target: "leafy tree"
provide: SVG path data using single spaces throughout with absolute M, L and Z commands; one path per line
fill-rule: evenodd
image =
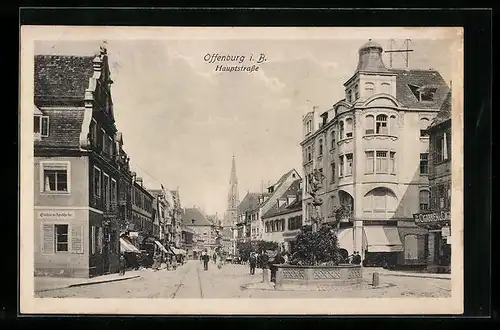
M 313 232 L 312 230 L 312 226 L 308 225 L 303 227 L 297 236 L 295 249 L 292 257 L 291 264 L 306 265 L 338 264 L 340 259 L 339 249 L 337 237 L 334 229 L 331 225 L 325 224 L 320 227 L 317 231 Z
M 237 242 L 237 250 L 239 255 L 242 259 L 244 261 L 248 260 L 250 257 L 250 253 L 253 252 L 253 247 L 251 242 Z
M 243 242 L 237 242 L 237 250 L 240 257 L 245 261 L 250 258 L 250 253 L 253 252 L 259 253 L 263 251 L 270 250 L 277 251 L 279 243 L 271 241 L 257 240 L 259 241 Z

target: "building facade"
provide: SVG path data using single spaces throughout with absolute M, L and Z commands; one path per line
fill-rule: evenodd
M 267 212 L 263 216 L 264 232 L 264 240 L 276 242 L 279 244 L 281 250 L 293 253 L 296 237 L 303 225 L 302 202 L 302 193 L 301 189 L 302 179 L 296 179 L 290 186 L 278 199 L 276 204 Z
M 259 203 L 259 196 L 262 194 L 256 193 L 247 192 L 247 193 L 238 206 L 237 212 L 236 233 L 235 238 L 237 242 L 245 242 L 251 240 L 251 223 L 252 219 L 251 216 L 253 213 L 254 217 L 256 213 L 252 211 L 257 210 Z
M 153 207 L 155 198 L 153 196 L 144 185 L 141 177 L 135 177 L 132 188 L 132 222 L 130 232 L 130 236 L 137 247 L 141 246 L 144 239 L 150 237 L 154 237 L 154 216 Z
M 127 217 L 127 183 L 130 177 L 128 158 L 123 151 L 121 137 L 115 125 L 111 88 L 113 82 L 110 76 L 106 49 L 102 48 L 97 56 L 35 56 L 34 160 L 35 238 L 35 274 L 40 275 L 79 277 L 89 277 L 118 271 L 119 239 L 120 231 Z M 124 209 L 117 206 L 124 205 Z
M 310 193 L 310 181 L 314 168 L 323 174 L 319 195 L 323 202 L 321 209 L 325 222 L 341 222 L 342 230 L 338 233 L 340 246 L 349 253 L 359 251 L 366 264 L 381 264 L 384 260 L 393 265 L 417 266 L 426 264 L 426 230 L 416 225 L 412 215 L 420 209 L 419 198 L 422 191 L 429 191 L 428 169 L 422 164 L 427 162 L 429 151 L 429 139 L 426 129 L 439 110 L 449 88 L 437 70 L 387 69 L 382 60 L 382 46 L 370 40 L 359 49 L 358 65 L 354 73 L 344 84 L 345 98 L 335 103 L 333 107 L 321 113 L 320 122 L 316 124 L 316 109 L 303 117 L 304 139 L 301 143 L 303 154 L 303 169 L 306 180 L 303 195 L 304 222 L 309 223 L 313 212 Z M 345 219 L 335 219 L 334 210 L 342 204 L 352 215 Z
M 430 149 L 428 163 L 428 170 L 430 191 L 421 192 L 420 199 L 420 212 L 414 215 L 415 223 L 421 227 L 427 229 L 429 233 L 427 241 L 428 259 L 428 267 L 430 270 L 450 272 L 451 268 L 451 187 L 452 179 L 451 175 L 452 171 L 451 159 L 452 155 L 451 108 L 452 99 L 450 90 L 442 106 L 440 111 L 427 130 L 430 141 Z
M 195 208 L 183 208 L 182 220 L 184 225 L 193 231 L 197 241 L 196 250 L 200 251 L 204 251 L 206 249 L 208 253 L 214 253 L 216 246 L 216 228 L 206 217 L 199 209 Z

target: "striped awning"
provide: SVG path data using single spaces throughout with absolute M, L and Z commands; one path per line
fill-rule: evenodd
M 165 253 L 172 253 L 166 249 L 159 241 L 155 240 L 155 243 L 160 249 L 161 250 Z
M 397 227 L 378 226 L 374 225 L 375 226 L 362 226 L 365 234 L 368 252 L 399 252 L 404 251 L 403 245 L 400 239 L 398 229 Z
M 120 250 L 123 252 L 127 252 L 140 253 L 140 251 L 130 242 L 126 239 L 127 238 L 122 237 L 120 239 Z

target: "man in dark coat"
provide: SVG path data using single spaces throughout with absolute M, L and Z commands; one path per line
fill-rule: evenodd
M 253 252 L 250 256 L 249 262 L 250 268 L 250 274 L 253 275 L 255 274 L 255 270 L 257 262 L 257 259 L 255 254 Z
M 208 269 L 208 265 L 210 257 L 209 257 L 208 253 L 204 252 L 202 256 L 203 259 L 204 269 L 206 272 Z

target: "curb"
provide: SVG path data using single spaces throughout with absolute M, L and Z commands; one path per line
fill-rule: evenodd
M 451 280 L 451 278 L 443 277 L 437 277 L 421 275 L 403 274 L 398 274 L 382 273 L 378 273 L 382 276 L 393 276 L 406 277 L 423 278 L 432 279 L 447 280 Z
M 132 276 L 124 278 L 120 278 L 97 281 L 87 282 L 73 284 L 66 286 L 69 287 L 74 287 L 85 286 L 89 285 L 105 283 L 112 282 L 122 281 L 137 278 L 142 276 L 140 275 L 136 275 Z
M 72 287 L 86 286 L 89 285 L 105 283 L 111 282 L 122 281 L 137 278 L 142 276 L 140 275 L 134 275 L 134 276 L 123 278 L 111 279 L 98 281 L 78 283 L 67 285 L 51 288 L 38 290 L 34 290 L 35 293 L 38 293 L 51 291 L 64 289 Z

